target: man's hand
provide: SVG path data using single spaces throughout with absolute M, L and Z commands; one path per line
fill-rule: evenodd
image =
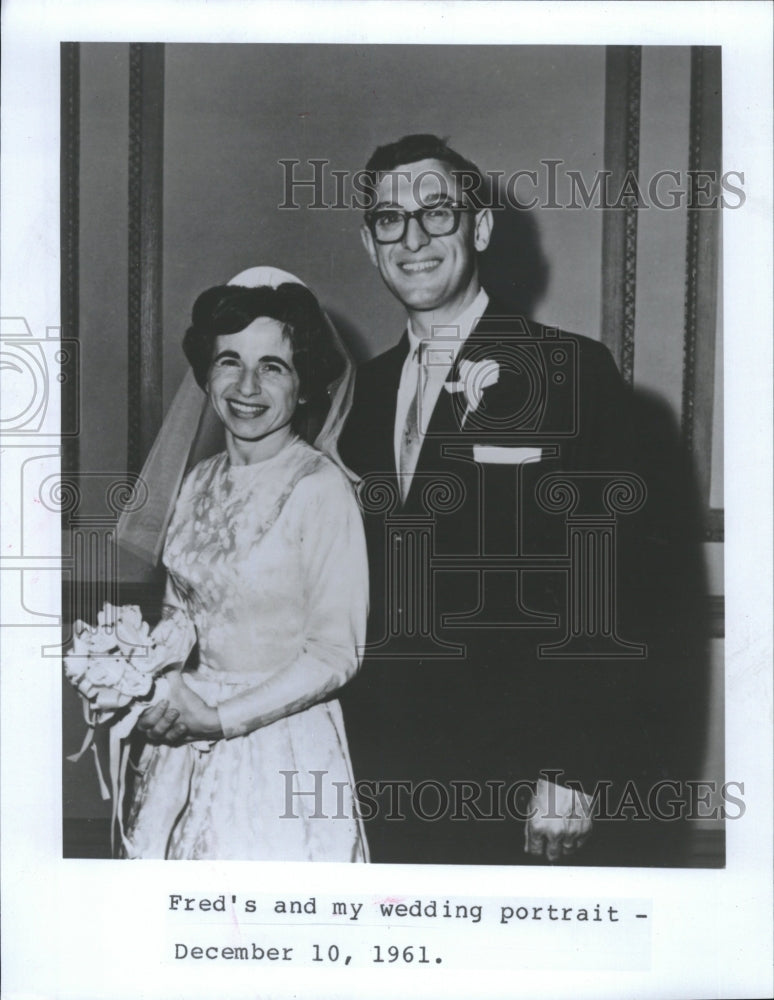
M 544 856 L 550 862 L 556 862 L 580 849 L 591 834 L 592 824 L 588 797 L 584 793 L 540 779 L 530 803 L 530 816 L 525 825 L 525 852 L 535 856 Z
M 164 677 L 169 686 L 169 695 L 144 711 L 138 720 L 137 726 L 151 742 L 174 744 L 205 739 L 222 738 L 222 733 L 217 710 L 209 706 L 185 684 L 179 672 L 173 672 Z

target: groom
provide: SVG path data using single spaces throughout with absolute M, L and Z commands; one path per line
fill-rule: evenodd
M 482 200 L 483 178 L 477 167 L 433 135 L 410 135 L 376 150 L 366 167 L 372 201 L 360 233 L 366 250 L 387 288 L 406 308 L 407 326 L 396 345 L 358 369 L 352 408 L 338 446 L 343 459 L 361 478 L 371 569 L 371 616 L 363 669 L 341 696 L 372 861 L 510 864 L 593 858 L 600 831 L 583 796 L 599 780 L 614 782 L 641 768 L 631 755 L 632 726 L 645 726 L 636 707 L 646 689 L 645 647 L 627 590 L 632 577 L 623 505 L 611 516 L 605 489 L 623 489 L 634 517 L 645 492 L 631 467 L 632 402 L 608 351 L 595 341 L 534 325 L 488 297 L 479 280 L 479 257 L 491 239 L 494 217 Z M 596 561 L 571 547 L 598 543 L 602 523 L 607 546 Z

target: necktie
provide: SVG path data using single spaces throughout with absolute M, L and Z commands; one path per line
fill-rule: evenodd
M 421 379 L 422 375 L 422 368 L 419 355 L 419 348 L 416 348 L 411 361 L 411 380 L 413 384 L 413 391 L 405 422 L 401 439 L 399 461 L 399 482 L 402 500 L 405 504 L 421 445 L 418 421 L 419 409 L 419 400 L 422 389 Z

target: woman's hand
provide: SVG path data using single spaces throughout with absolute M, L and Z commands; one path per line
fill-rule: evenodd
M 151 742 L 175 744 L 203 739 L 220 739 L 223 735 L 217 710 L 209 706 L 185 684 L 179 672 L 173 672 L 164 676 L 169 686 L 169 696 L 145 710 L 138 719 L 137 726 Z

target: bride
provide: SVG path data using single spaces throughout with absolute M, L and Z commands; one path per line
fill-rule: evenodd
M 181 661 L 199 644 L 194 668 L 170 674 L 168 692 L 140 716 L 138 725 L 149 741 L 142 753 L 125 831 L 124 854 L 142 858 L 366 861 L 368 852 L 356 810 L 348 748 L 336 692 L 358 669 L 367 612 L 368 575 L 361 518 L 351 484 L 337 463 L 304 441 L 299 429 L 312 425 L 328 407 L 328 388 L 345 366 L 316 297 L 294 278 L 263 268 L 244 273 L 234 283 L 209 289 L 197 298 L 183 347 L 194 374 L 225 430 L 226 450 L 197 464 L 183 483 L 166 537 L 163 560 L 168 572 L 164 614 L 184 622 L 186 641 Z

